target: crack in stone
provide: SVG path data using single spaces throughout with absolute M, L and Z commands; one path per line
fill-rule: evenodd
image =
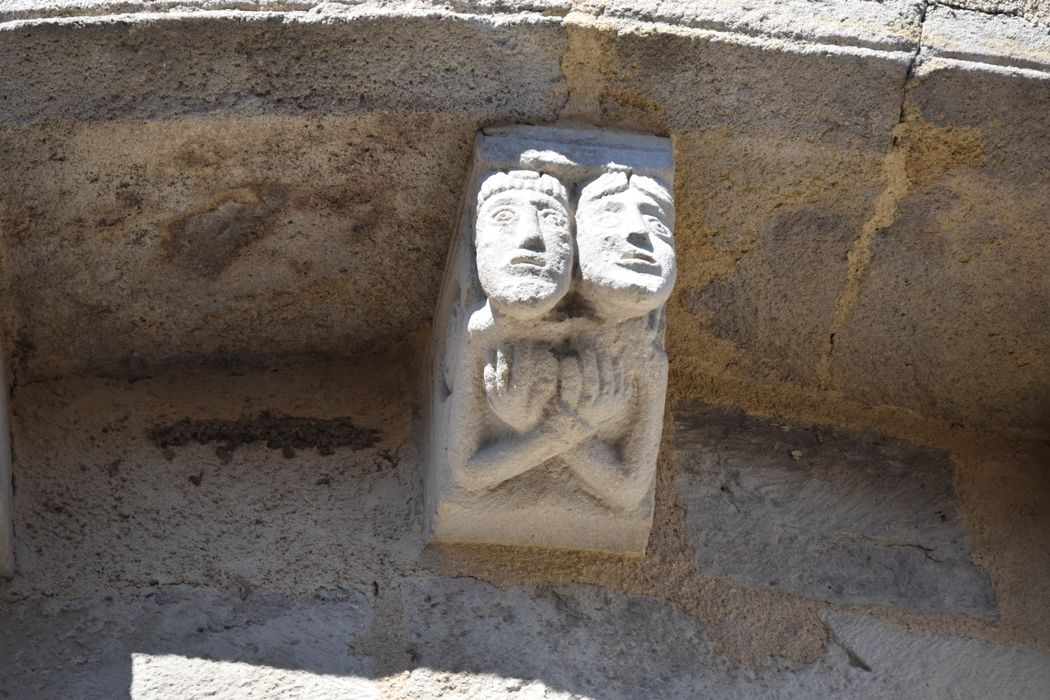
M 863 225 L 859 234 L 852 244 L 847 254 L 847 276 L 846 281 L 836 301 L 833 319 L 817 365 L 818 386 L 825 391 L 832 386 L 832 366 L 836 337 L 842 330 L 852 314 L 860 294 L 862 284 L 867 276 L 870 265 L 874 240 L 877 233 L 889 227 L 895 219 L 898 201 L 906 195 L 909 184 L 906 169 L 906 151 L 900 144 L 901 130 L 906 121 L 907 94 L 922 50 L 925 23 L 930 2 L 925 0 L 920 10 L 919 37 L 902 81 L 898 121 L 893 130 L 893 140 L 889 151 L 883 161 L 883 175 L 886 185 L 875 201 L 873 214 Z
M 990 16 L 1024 17 L 1024 15 L 1018 8 L 1006 9 L 997 9 L 974 7 L 951 2 L 939 1 L 933 4 L 942 7 Z M 927 8 L 930 3 L 926 3 Z
M 854 533 L 838 533 L 835 539 L 850 541 L 870 543 L 883 548 L 899 548 L 916 549 L 922 552 L 926 558 L 938 563 L 942 563 L 944 561 L 932 555 L 937 549 L 916 543 L 890 541 L 866 535 Z
M 822 623 L 830 641 L 840 647 L 846 654 L 849 665 L 867 672 L 872 672 L 872 667 L 868 664 L 853 650 L 839 638 L 837 634 L 825 623 Z

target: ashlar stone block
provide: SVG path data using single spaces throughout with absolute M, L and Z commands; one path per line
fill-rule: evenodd
M 672 460 L 680 464 L 679 493 L 699 572 L 846 605 L 887 605 L 914 610 L 958 612 L 989 617 L 997 615 L 995 597 L 987 575 L 971 561 L 970 537 L 955 488 L 955 467 L 946 453 L 872 432 L 856 432 L 826 427 L 783 423 L 717 407 L 686 403 L 676 407 Z
M 668 366 L 664 350 L 665 304 L 676 278 L 672 189 L 673 157 L 669 139 L 604 131 L 535 127 L 504 127 L 479 134 L 459 226 L 447 264 L 434 327 L 430 449 L 427 478 L 428 529 L 433 540 L 442 542 L 495 543 L 643 553 L 652 522 L 655 467 L 660 439 Z

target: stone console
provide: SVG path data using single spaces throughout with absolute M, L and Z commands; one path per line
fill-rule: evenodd
M 427 485 L 429 528 L 435 541 L 488 542 L 643 553 L 653 517 L 652 494 L 668 373 L 664 349 L 665 305 L 676 278 L 672 196 L 673 160 L 669 140 L 646 136 L 555 128 L 515 127 L 490 130 L 478 138 L 473 168 L 436 315 L 432 362 L 432 436 Z

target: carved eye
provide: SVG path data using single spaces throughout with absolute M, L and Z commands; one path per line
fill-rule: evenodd
M 652 215 L 646 215 L 645 219 L 652 231 L 662 236 L 670 236 L 670 229 L 663 223 L 659 217 Z
M 561 228 L 567 224 L 567 220 L 559 211 L 551 209 L 546 209 L 540 215 L 544 222 Z
M 503 207 L 494 211 L 490 216 L 491 220 L 499 224 L 508 224 L 512 222 L 516 219 L 516 213 L 511 207 Z

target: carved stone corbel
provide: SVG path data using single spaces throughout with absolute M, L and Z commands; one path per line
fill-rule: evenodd
M 675 280 L 673 157 L 669 139 L 600 131 L 534 127 L 489 129 L 479 137 L 460 224 L 448 261 L 434 326 L 430 449 L 426 482 L 428 528 L 434 541 L 512 544 L 643 553 L 652 522 L 654 481 L 667 380 L 667 360 L 663 350 L 664 306 Z

